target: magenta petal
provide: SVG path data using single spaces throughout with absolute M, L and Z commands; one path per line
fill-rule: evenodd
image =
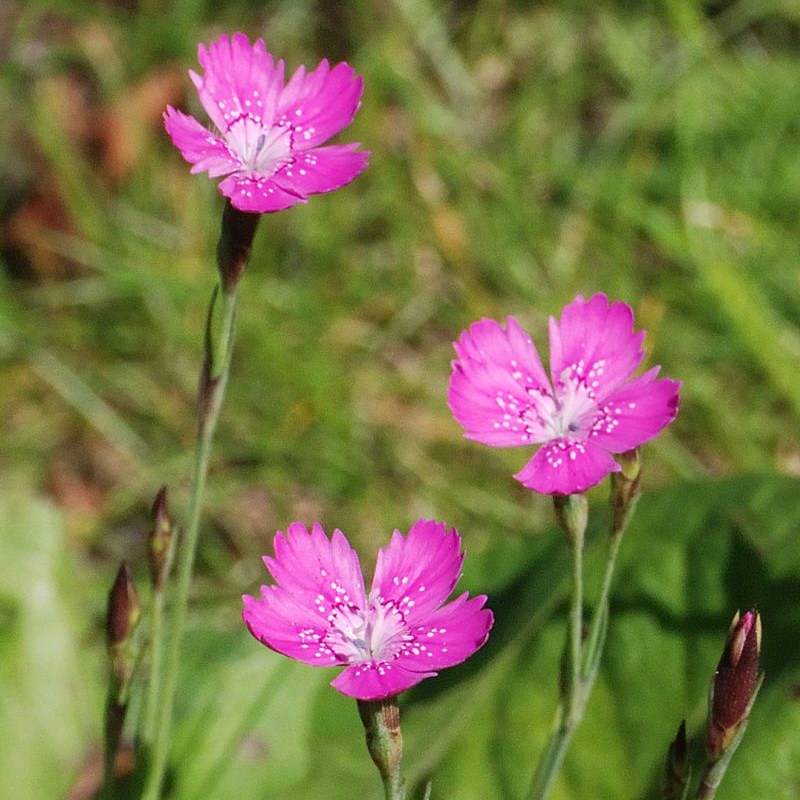
M 416 672 L 405 669 L 396 662 L 378 661 L 366 661 L 350 665 L 330 684 L 343 694 L 361 700 L 378 700 L 396 695 L 419 683 L 426 678 L 435 676 L 436 672 Z
M 630 382 L 607 398 L 590 433 L 591 441 L 612 453 L 621 453 L 635 448 L 656 437 L 664 427 L 674 420 L 678 412 L 681 383 L 670 379 L 654 380 L 659 368 L 655 368 Z
M 314 666 L 330 666 L 343 663 L 323 641 L 327 631 L 327 622 L 321 618 L 314 607 L 306 607 L 288 592 L 274 586 L 261 586 L 262 600 L 245 595 L 243 599 L 243 620 L 254 637 L 268 647 L 284 655 Z
M 544 444 L 523 469 L 513 477 L 527 487 L 543 494 L 558 494 L 565 495 L 582 492 L 598 483 L 609 473 L 619 471 L 620 467 L 609 453 L 589 441 L 581 442 L 573 439 L 561 438 Z
M 479 649 L 486 641 L 493 623 L 492 611 L 483 608 L 487 596 L 481 595 L 469 599 L 465 593 L 428 616 L 417 625 L 412 626 L 410 633 L 415 639 L 406 645 L 397 659 L 397 663 L 410 670 L 439 669 L 449 667 L 462 662 Z
M 523 412 L 535 405 L 540 397 L 552 393 L 534 344 L 512 317 L 508 317 L 505 331 L 498 322 L 485 318 L 473 324 L 454 345 L 458 358 L 454 361 L 448 396 L 448 403 L 456 419 L 465 430 L 467 437 L 494 446 L 516 446 L 534 443 L 542 440 L 533 426 L 528 425 L 520 419 Z
M 331 69 L 327 60 L 323 60 L 314 72 L 306 74 L 304 67 L 300 67 L 292 77 L 281 95 L 278 106 L 279 122 L 294 127 L 294 148 L 300 150 L 316 147 L 347 126 L 352 120 L 358 108 L 363 87 L 362 80 L 349 65 L 343 62 Z
M 191 77 L 197 88 L 200 99 L 206 111 L 221 132 L 225 133 L 233 122 L 244 116 L 268 126 L 275 121 L 278 99 L 283 89 L 283 77 L 284 69 L 282 60 L 276 66 L 262 39 L 257 40 L 252 46 L 245 34 L 235 33 L 230 40 L 224 35 L 206 48 L 202 43 L 198 49 L 198 59 L 205 72 L 202 77 L 191 71 Z
M 220 183 L 219 188 L 222 194 L 230 199 L 232 205 L 240 211 L 255 213 L 267 213 L 286 209 L 298 203 L 306 203 L 306 199 L 283 189 L 272 180 L 255 174 L 231 175 Z
M 460 538 L 455 530 L 431 521 L 418 520 L 405 538 L 396 530 L 388 546 L 379 552 L 370 599 L 366 599 L 358 558 L 341 532 L 336 530 L 329 541 L 319 524 L 310 531 L 297 522 L 274 538 L 275 556 L 263 558 L 277 584 L 261 587 L 261 599 L 243 596 L 243 619 L 254 637 L 275 651 L 313 666 L 348 665 L 331 684 L 343 693 L 366 701 L 393 696 L 435 674 L 436 665 L 447 666 L 464 660 L 485 642 L 492 620 L 491 612 L 483 608 L 484 595 L 468 601 L 466 593 L 444 608 L 439 608 L 456 582 L 461 567 Z
M 421 619 L 439 606 L 450 595 L 459 577 L 463 556 L 460 551 L 461 540 L 455 528 L 448 531 L 443 523 L 421 519 L 413 525 L 405 538 L 399 531 L 395 530 L 388 546 L 379 551 L 371 591 L 371 597 L 379 597 L 382 602 L 392 601 L 403 614 L 408 623 Z
M 320 622 L 326 619 L 335 605 L 340 604 L 350 605 L 364 610 L 366 603 L 362 574 L 357 554 L 350 546 L 344 535 L 337 528 L 329 541 L 321 525 L 315 524 L 310 532 L 301 523 L 294 523 L 287 528 L 286 534 L 279 532 L 274 539 L 275 558 L 265 557 L 264 562 L 280 588 L 289 594 L 299 605 L 314 611 Z
M 308 76 L 302 66 L 284 88 L 284 62 L 275 63 L 261 38 L 252 44 L 242 32 L 229 37 L 223 36 L 208 46 L 198 47 L 198 58 L 204 70 L 203 75 L 190 71 L 201 102 L 221 135 L 210 134 L 197 121 L 170 108 L 165 115 L 166 128 L 188 162 L 193 164 L 192 172 L 208 172 L 211 177 L 229 176 L 218 187 L 236 209 L 249 213 L 267 213 L 285 209 L 306 200 L 309 194 L 331 191 L 348 183 L 366 167 L 368 153 L 356 153 L 357 144 L 314 149 L 351 121 L 358 107 L 363 81 L 344 62 L 331 69 L 326 60 Z
M 230 151 L 226 143 L 203 127 L 196 119 L 168 106 L 164 116 L 165 127 L 175 145 L 186 160 L 193 165 L 192 173 L 207 172 L 211 178 L 229 174 L 240 168 L 240 162 Z
M 346 145 L 334 145 L 301 152 L 294 156 L 289 164 L 283 167 L 273 176 L 273 180 L 282 188 L 299 196 L 305 197 L 310 194 L 326 192 L 342 187 L 353 180 L 368 164 L 369 151 L 356 152 L 359 145 L 354 143 Z
M 632 375 L 644 356 L 642 346 L 645 332 L 634 332 L 633 311 L 624 303 L 616 301 L 609 305 L 607 295 L 600 293 L 586 301 L 581 296 L 563 309 L 560 321 L 550 318 L 550 348 L 551 374 L 554 384 L 561 381 L 565 370 L 569 370 L 569 376 L 583 379 L 587 387 L 593 390 L 600 402 Z

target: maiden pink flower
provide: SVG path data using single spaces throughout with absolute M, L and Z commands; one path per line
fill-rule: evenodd
M 371 591 L 367 596 L 358 557 L 338 528 L 330 541 L 319 523 L 310 532 L 301 523 L 294 523 L 274 537 L 275 558 L 264 557 L 264 562 L 277 584 L 261 586 L 261 600 L 245 595 L 243 618 L 252 635 L 271 649 L 312 666 L 347 666 L 331 684 L 343 694 L 361 700 L 376 700 L 393 696 L 438 673 L 434 671 L 463 662 L 486 642 L 494 618 L 490 610 L 484 609 L 485 595 L 468 598 L 467 592 L 443 606 L 458 580 L 463 559 L 458 532 L 434 521 L 418 520 L 405 537 L 396 529 L 387 547 L 379 551 Z
M 302 65 L 284 86 L 284 60 L 274 63 L 261 38 L 252 45 L 244 34 L 236 32 L 230 40 L 224 35 L 207 47 L 199 44 L 198 59 L 206 74 L 202 76 L 190 71 L 201 102 L 219 133 L 210 132 L 193 118 L 169 106 L 164 115 L 166 129 L 186 160 L 193 165 L 191 173 L 208 172 L 210 178 L 226 176 L 218 188 L 239 211 L 259 213 L 278 211 L 307 200 L 308 195 L 331 191 L 352 181 L 366 166 L 369 152 L 357 152 L 358 144 L 318 146 L 352 122 L 362 94 L 362 79 L 344 62 L 331 68 L 326 59 L 309 75 Z
M 635 332 L 632 308 L 619 301 L 610 304 L 605 294 L 596 294 L 587 301 L 580 296 L 563 309 L 560 321 L 550 318 L 550 382 L 533 343 L 513 317 L 507 318 L 505 330 L 495 320 L 483 319 L 471 326 L 454 345 L 458 358 L 454 361 L 449 390 L 449 407 L 469 438 L 496 447 L 543 444 L 516 477 L 525 486 L 540 493 L 565 495 L 584 491 L 621 468 L 611 455 L 626 452 L 654 438 L 678 413 L 680 381 L 657 379 L 658 366 L 631 380 L 646 352 L 642 347 L 645 332 Z

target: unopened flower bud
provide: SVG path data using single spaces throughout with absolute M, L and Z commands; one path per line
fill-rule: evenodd
M 151 512 L 152 526 L 150 531 L 148 543 L 151 578 L 153 586 L 157 591 L 161 589 L 168 573 L 168 558 L 173 531 L 173 524 L 169 514 L 167 502 L 167 486 L 162 486 L 154 501 Z
M 109 594 L 106 623 L 107 641 L 110 647 L 123 644 L 128 640 L 140 616 L 140 607 L 138 593 L 129 566 L 125 561 L 120 566 L 114 583 Z
M 114 692 L 118 698 L 124 697 L 135 666 L 135 653 L 132 644 L 132 636 L 140 617 L 140 606 L 138 594 L 129 566 L 124 561 L 120 566 L 117 576 L 109 594 L 106 623 L 107 644 Z
M 611 502 L 612 524 L 611 528 L 612 536 L 618 536 L 622 534 L 633 512 L 640 493 L 640 461 L 638 449 L 634 449 L 621 454 L 617 458 L 622 471 L 611 474 Z
M 640 460 L 640 453 L 638 447 L 617 455 L 617 461 L 621 468 L 621 474 L 627 481 L 635 481 L 639 476 L 641 463 Z
M 740 617 L 738 611 L 734 617 L 728 633 L 727 641 L 712 682 L 709 698 L 709 710 L 706 732 L 706 749 L 710 759 L 718 759 L 726 750 L 747 718 L 759 681 L 759 658 L 761 642 L 761 621 L 757 611 L 751 610 Z
M 690 770 L 688 745 L 685 720 L 680 723 L 675 739 L 670 744 L 667 755 L 662 793 L 663 800 L 679 800 L 684 797 L 685 788 L 690 778 Z

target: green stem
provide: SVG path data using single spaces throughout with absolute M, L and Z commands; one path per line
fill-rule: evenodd
M 144 741 L 148 746 L 152 746 L 157 716 L 158 704 L 161 686 L 161 677 L 163 657 L 163 635 L 164 593 L 162 588 L 154 592 L 151 611 L 150 646 L 151 655 L 142 735 Z
M 111 800 L 114 796 L 114 771 L 115 763 L 125 717 L 126 707 L 119 702 L 118 695 L 118 688 L 112 683 L 107 694 L 105 714 L 105 739 L 103 785 L 100 796 L 101 800 Z
M 561 713 L 556 728 L 541 757 L 528 794 L 529 800 L 541 800 L 549 796 L 568 749 L 574 729 L 568 722 L 565 714 Z
M 580 536 L 575 536 L 573 542 L 573 592 L 569 623 L 570 649 L 569 666 L 571 681 L 570 689 L 567 698 L 566 707 L 568 720 L 574 727 L 579 721 L 582 714 L 581 659 L 583 628 L 583 531 Z
M 359 713 L 365 729 L 366 742 L 371 758 L 377 767 L 382 778 L 385 800 L 405 800 L 405 784 L 400 772 L 400 763 L 402 756 L 403 746 L 399 718 L 399 712 L 396 696 L 374 701 L 357 701 Z
M 583 684 L 581 666 L 583 626 L 583 553 L 584 537 L 587 519 L 586 498 L 582 495 L 571 495 L 566 497 L 554 496 L 554 503 L 559 524 L 566 533 L 572 548 L 572 594 L 568 626 L 568 640 L 565 652 L 565 678 L 553 733 L 540 759 L 528 793 L 529 800 L 542 800 L 549 796 L 568 749 L 571 738 L 583 715 L 586 697 Z
M 235 328 L 237 300 L 236 285 L 223 288 L 219 339 L 212 342 L 210 333 L 211 319 L 207 335 L 207 352 L 201 382 L 198 415 L 198 436 L 184 539 L 178 551 L 177 582 L 174 599 L 172 624 L 169 631 L 162 691 L 158 704 L 154 736 L 151 767 L 147 779 L 143 800 L 158 800 L 167 762 L 181 646 L 186 619 L 190 586 L 199 532 L 200 518 L 213 438 L 228 378 Z
M 632 515 L 639 493 L 638 453 L 634 451 L 623 455 L 625 462 L 621 475 L 612 475 L 611 507 L 612 511 L 608 551 L 602 585 L 586 644 L 583 644 L 582 606 L 583 602 L 582 552 L 588 513 L 584 495 L 554 496 L 554 504 L 558 521 L 571 543 L 573 551 L 573 588 L 569 624 L 569 638 L 565 656 L 566 679 L 562 688 L 562 700 L 559 706 L 552 736 L 538 763 L 529 792 L 529 800 L 543 800 L 549 796 L 569 746 L 572 735 L 581 721 L 598 672 L 608 626 L 609 598 L 623 533 Z
M 404 800 L 405 795 L 403 778 L 398 774 L 394 775 L 383 777 L 383 784 L 385 800 Z
M 592 620 L 585 652 L 586 656 L 583 666 L 583 677 L 587 698 L 591 690 L 603 650 L 609 611 L 609 598 L 614 576 L 616 563 L 622 539 L 622 534 L 610 536 L 604 575 L 596 610 Z

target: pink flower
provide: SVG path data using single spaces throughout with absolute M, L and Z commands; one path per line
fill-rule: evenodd
M 467 592 L 444 606 L 459 577 L 463 557 L 458 532 L 434 521 L 418 520 L 405 537 L 396 529 L 387 547 L 379 551 L 371 591 L 367 596 L 358 557 L 338 528 L 330 541 L 319 523 L 309 532 L 301 523 L 294 523 L 274 539 L 275 558 L 263 558 L 277 585 L 261 586 L 261 600 L 244 595 L 243 619 L 253 636 L 275 651 L 313 666 L 347 665 L 345 669 L 331 684 L 342 693 L 360 700 L 375 700 L 393 696 L 438 673 L 433 671 L 463 662 L 486 642 L 494 618 L 490 610 L 482 608 L 487 597 L 480 595 L 468 600 Z
M 448 404 L 467 437 L 491 446 L 504 447 L 539 444 L 543 445 L 515 477 L 526 486 L 540 493 L 565 495 L 584 491 L 621 468 L 611 455 L 626 452 L 654 438 L 678 413 L 680 382 L 657 378 L 658 366 L 631 380 L 645 353 L 642 344 L 645 334 L 634 330 L 632 308 L 619 301 L 610 304 L 605 294 L 597 294 L 587 301 L 580 296 L 563 309 L 560 321 L 550 318 L 550 369 L 552 384 L 544 370 L 535 346 L 513 317 L 508 317 L 505 330 L 494 320 L 482 319 L 464 332 L 454 346 L 458 357 L 453 363 Z
M 186 160 L 192 164 L 192 173 L 207 172 L 211 178 L 226 176 L 218 188 L 239 211 L 261 213 L 281 210 L 306 200 L 309 194 L 327 192 L 351 182 L 366 166 L 369 152 L 357 152 L 358 144 L 318 146 L 352 122 L 361 97 L 362 81 L 345 62 L 331 68 L 326 59 L 308 76 L 302 65 L 284 87 L 284 61 L 274 63 L 261 38 L 252 45 L 244 34 L 236 32 L 230 40 L 224 35 L 209 46 L 199 44 L 198 59 L 206 74 L 189 73 L 198 90 L 200 101 L 220 134 L 210 132 L 195 119 L 169 106 L 164 115 L 166 129 Z

